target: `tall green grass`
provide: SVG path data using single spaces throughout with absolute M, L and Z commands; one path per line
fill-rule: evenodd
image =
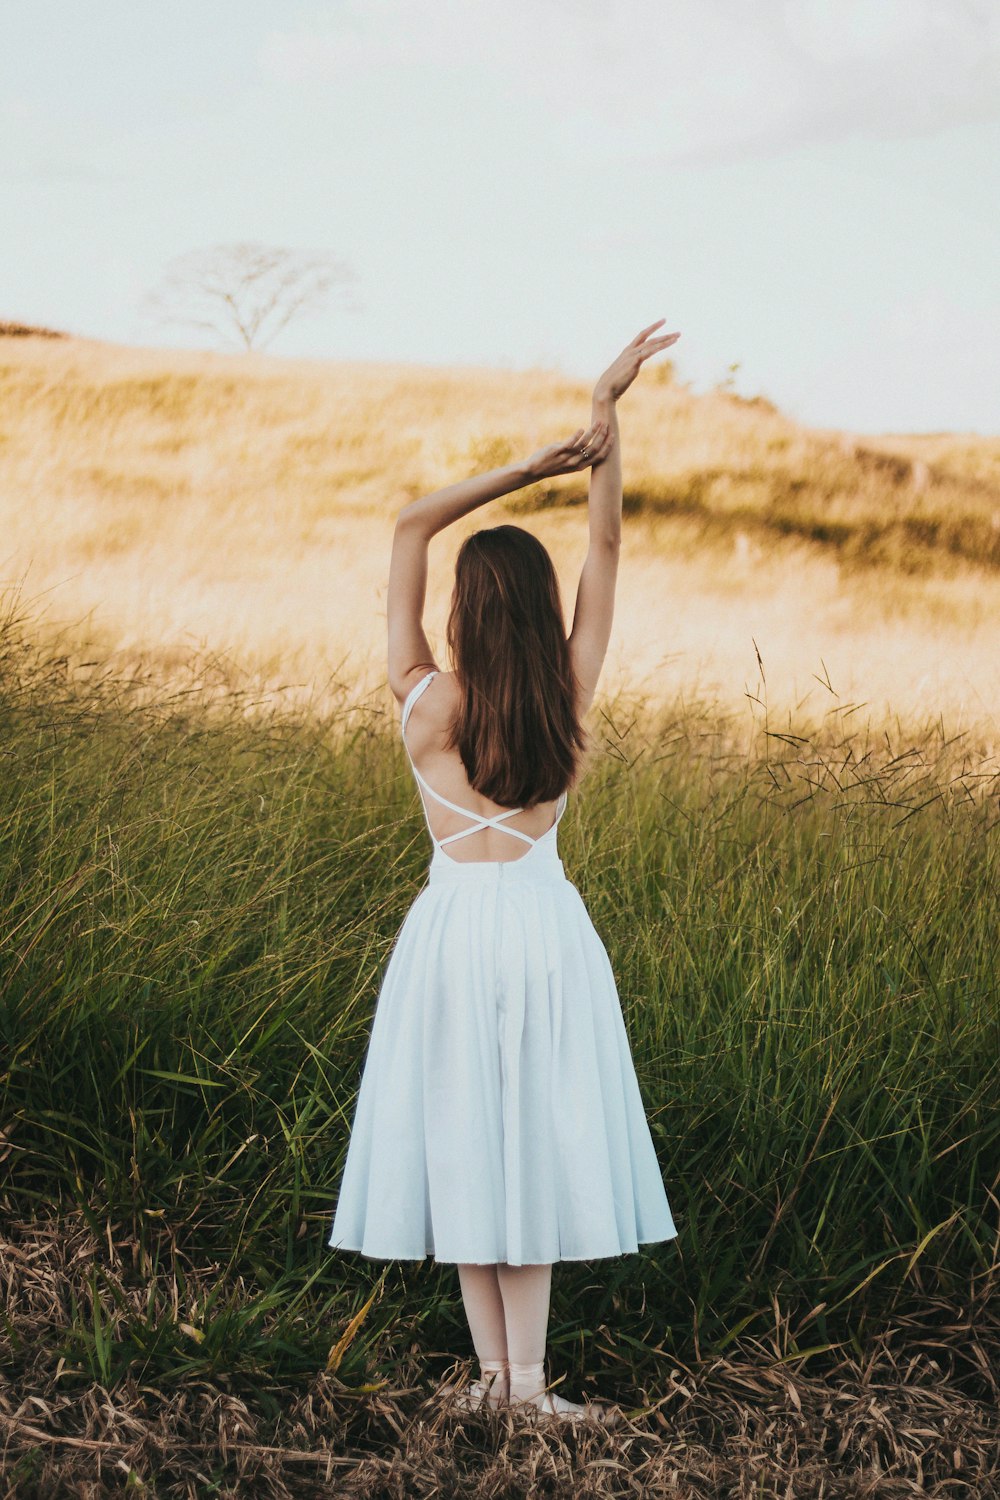
M 88 1220 L 109 1252 L 65 1306 L 62 1379 L 287 1381 L 326 1365 L 355 1387 L 390 1375 L 400 1351 L 416 1343 L 431 1356 L 471 1351 L 452 1266 L 373 1262 L 325 1246 L 379 980 L 400 922 L 421 884 L 430 851 L 392 705 L 343 700 L 322 719 L 266 711 L 237 691 L 222 699 L 164 689 L 157 700 L 39 636 L 17 600 L 6 600 L 0 619 L 0 710 L 4 729 L 0 814 L 3 1211 L 10 1223 Z M 783 1320 L 788 1354 L 851 1342 L 931 1298 L 955 1299 L 996 1270 L 1000 1109 L 997 894 L 1000 774 L 930 729 L 918 744 L 860 733 L 848 710 L 811 740 L 763 726 L 754 758 L 732 750 L 725 722 L 699 703 L 655 715 L 632 703 L 596 706 L 594 765 L 560 825 L 560 852 L 609 950 L 679 1239 L 619 1260 L 555 1268 L 549 1347 L 554 1367 L 648 1385 L 671 1354 L 702 1356 Z

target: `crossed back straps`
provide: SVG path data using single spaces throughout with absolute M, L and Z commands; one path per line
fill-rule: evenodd
M 502 821 L 522 812 L 522 808 L 509 809 L 487 818 L 459 805 L 442 796 L 430 786 L 414 764 L 405 736 L 406 723 L 413 705 L 437 672 L 432 670 L 416 684 L 405 700 L 402 712 L 401 731 L 404 745 L 420 789 L 426 792 L 441 804 L 472 820 L 471 826 L 464 828 L 441 839 L 435 837 L 427 814 L 426 801 L 422 798 L 429 833 L 435 845 L 440 846 L 470 835 L 489 827 L 497 827 L 502 831 L 533 845 L 553 834 L 567 804 L 567 792 L 563 792 L 558 800 L 555 821 L 545 833 L 535 838 L 518 829 L 504 826 Z

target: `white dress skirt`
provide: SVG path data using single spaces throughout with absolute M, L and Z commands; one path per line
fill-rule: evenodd
M 555 844 L 565 795 L 551 829 L 535 840 L 515 829 L 505 829 L 533 846 L 523 855 L 506 861 L 459 862 L 445 853 L 435 836 L 428 878 L 403 919 L 384 970 L 360 1081 L 329 1245 L 373 1258 L 513 1265 L 614 1257 L 677 1235 L 642 1101 L 610 959 L 575 885 L 567 878 Z M 464 834 L 512 815 L 516 808 L 487 820 L 439 797 L 412 766 L 421 788 L 476 822 Z M 419 682 L 403 706 L 403 732 L 409 710 L 434 673 Z

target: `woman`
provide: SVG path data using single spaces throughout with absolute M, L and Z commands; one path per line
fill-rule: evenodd
M 414 900 L 395 939 L 376 1006 L 329 1245 L 380 1259 L 435 1259 L 456 1264 L 481 1378 L 455 1398 L 464 1406 L 529 1403 L 548 1415 L 614 1420 L 613 1410 L 574 1403 L 546 1389 L 544 1361 L 552 1262 L 615 1256 L 677 1236 L 639 1091 L 609 956 L 556 852 L 556 828 L 587 747 L 581 719 L 592 701 L 610 637 L 621 531 L 622 481 L 616 405 L 647 358 L 674 343 L 680 333 L 651 338 L 663 318 L 635 337 L 596 383 L 591 426 L 518 462 L 445 488 L 405 505 L 396 523 L 388 587 L 389 682 L 402 711 L 401 732 L 419 788 L 433 848 L 427 883 Z M 439 670 L 422 626 L 429 538 L 481 504 L 537 480 L 590 467 L 589 551 L 582 569 L 571 634 L 566 638 L 556 576 L 546 548 L 524 529 L 505 524 L 470 534 L 459 548 L 446 637 L 454 671 Z

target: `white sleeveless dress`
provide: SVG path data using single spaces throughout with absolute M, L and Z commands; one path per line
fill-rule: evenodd
M 472 821 L 469 827 L 438 841 L 427 824 L 434 847 L 427 879 L 402 921 L 384 971 L 359 1087 L 329 1245 L 373 1258 L 519 1265 L 617 1256 L 677 1235 L 644 1110 L 610 960 L 577 889 L 566 876 L 556 848 L 556 829 L 567 800 L 563 793 L 553 825 L 538 839 L 502 824 L 517 808 L 484 819 L 437 794 L 409 758 L 420 789 Z M 527 853 L 507 861 L 459 862 L 444 852 L 445 845 L 491 825 L 531 845 Z M 436 673 L 419 680 L 402 707 L 402 739 L 411 707 Z

